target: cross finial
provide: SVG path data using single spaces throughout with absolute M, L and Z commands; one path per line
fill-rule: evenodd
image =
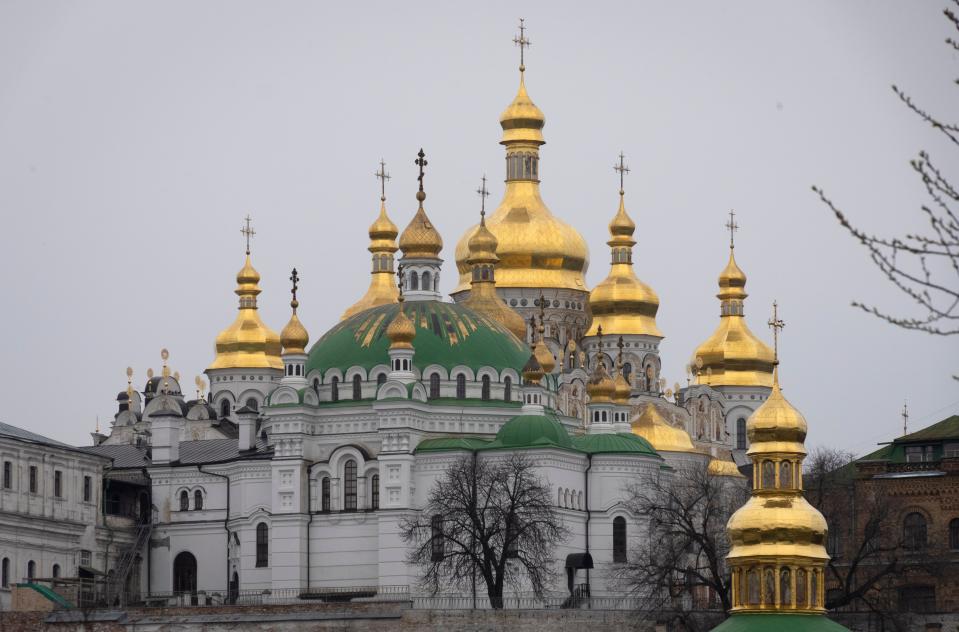
M 401 303 L 404 301 L 403 292 L 403 264 L 398 264 L 396 274 L 397 275 L 398 297 L 398 302 Z
M 623 350 L 625 346 L 623 336 L 619 336 L 617 343 L 618 350 L 617 367 L 621 369 L 623 362 Z
M 730 233 L 730 249 L 734 248 L 734 233 L 739 229 L 739 225 L 735 220 L 735 211 L 731 209 L 729 212 L 729 221 L 725 225 Z
M 252 218 L 248 213 L 245 219 L 245 226 L 241 229 L 241 233 L 245 236 L 246 240 L 246 254 L 249 255 L 250 253 L 250 240 L 252 236 L 256 234 L 251 225 Z
M 490 194 L 486 187 L 487 178 L 484 173 L 481 179 L 482 184 L 480 188 L 475 191 L 481 198 L 481 218 L 485 218 L 485 200 Z
M 386 181 L 392 177 L 385 171 L 385 162 L 381 157 L 380 165 L 380 169 L 373 174 L 381 181 L 381 201 L 385 201 L 385 187 Z
M 768 321 L 768 325 L 773 329 L 774 341 L 774 363 L 778 366 L 778 339 L 780 330 L 784 329 L 785 323 L 778 316 L 778 303 L 774 299 L 773 306 L 773 311 L 772 318 Z
M 908 422 L 909 416 L 907 404 L 904 400 L 904 405 L 901 413 L 903 420 L 903 435 L 908 434 Z
M 521 55 L 521 63 L 519 68 L 521 72 L 525 72 L 524 54 L 525 48 L 531 46 L 531 41 L 525 37 L 525 28 L 524 19 L 520 17 L 520 22 L 519 26 L 520 34 L 514 38 L 514 44 L 520 47 Z
M 298 287 L 298 283 L 300 279 L 296 268 L 293 268 L 289 279 L 292 283 L 291 292 L 292 295 L 291 306 L 295 312 L 298 306 L 297 293 Z
M 424 167 L 428 166 L 428 161 L 425 160 L 425 153 L 421 147 L 417 155 L 418 157 L 414 162 L 419 168 L 419 173 L 418 177 L 419 185 L 419 189 L 418 193 L 424 194 L 421 196 L 418 194 L 417 197 L 421 201 L 425 199 L 425 195 L 423 183 L 424 177 Z
M 620 151 L 619 158 L 619 163 L 613 166 L 614 170 L 619 173 L 620 179 L 620 195 L 624 195 L 624 175 L 630 172 L 629 167 L 625 165 L 624 160 L 624 153 Z

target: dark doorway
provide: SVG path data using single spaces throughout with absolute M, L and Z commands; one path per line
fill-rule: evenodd
M 191 605 L 197 605 L 197 563 L 195 558 L 190 552 L 181 552 L 176 556 L 173 566 L 173 586 L 174 592 L 178 595 L 189 595 Z

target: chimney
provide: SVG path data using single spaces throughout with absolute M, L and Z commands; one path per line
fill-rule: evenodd
M 179 446 L 182 417 L 178 412 L 170 410 L 162 410 L 150 415 L 152 438 L 152 464 L 165 464 L 179 461 Z
M 257 410 L 253 409 L 248 406 L 244 406 L 234 412 L 238 420 L 239 442 L 238 448 L 240 452 L 248 451 L 255 448 L 257 419 L 259 414 Z

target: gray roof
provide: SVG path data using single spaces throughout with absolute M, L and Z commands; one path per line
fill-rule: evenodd
M 4 436 L 24 441 L 66 448 L 75 449 L 75 447 L 15 426 L 0 422 L 0 436 Z
M 272 450 L 267 449 L 265 442 L 259 439 L 256 443 L 255 450 L 248 453 L 241 454 L 238 445 L 238 439 L 220 439 L 189 441 L 181 441 L 179 445 L 179 464 L 184 465 L 221 462 L 241 458 L 251 458 L 264 457 L 269 458 L 272 454 Z
M 113 444 L 111 445 L 105 445 L 91 446 L 82 448 L 84 451 L 103 456 L 113 459 L 113 467 L 118 469 L 129 468 L 141 468 L 151 464 L 146 454 L 146 450 L 129 444 Z

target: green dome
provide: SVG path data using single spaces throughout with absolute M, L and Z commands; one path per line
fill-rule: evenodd
M 626 453 L 643 454 L 651 456 L 659 456 L 653 447 L 643 438 L 635 435 L 622 433 L 623 434 L 596 434 L 579 436 L 571 439 L 576 449 L 590 454 L 613 453 Z
M 460 304 L 431 301 L 410 301 L 403 304 L 405 314 L 412 320 L 416 329 L 416 336 L 412 343 L 415 350 L 414 364 L 421 369 L 435 363 L 449 370 L 458 365 L 468 366 L 475 371 L 484 366 L 494 367 L 498 372 L 510 367 L 520 373 L 529 356 L 529 348 L 504 327 Z M 390 342 L 384 333 L 399 308 L 398 302 L 368 309 L 340 322 L 319 339 L 310 350 L 306 368 L 307 374 L 317 369 L 324 373 L 331 368 L 338 368 L 344 372 L 352 366 L 360 366 L 368 371 L 378 364 L 389 365 L 388 351 Z
M 570 449 L 575 449 L 566 429 L 556 418 L 544 415 L 520 415 L 513 418 L 501 427 L 494 441 L 487 446 L 491 449 L 500 448 L 555 447 Z
M 849 632 L 849 629 L 829 619 L 823 615 L 792 613 L 741 613 L 732 615 L 711 631 L 714 632 Z

